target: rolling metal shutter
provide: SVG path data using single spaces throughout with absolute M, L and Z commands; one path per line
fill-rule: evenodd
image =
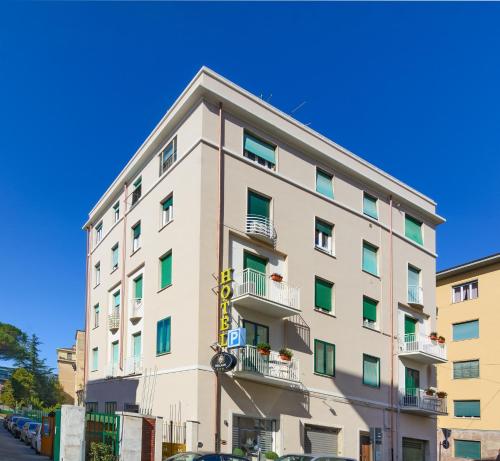
M 312 453 L 322 453 L 336 455 L 338 450 L 338 435 L 339 431 L 338 429 L 318 426 L 305 425 L 305 436 L 304 445 L 305 453 L 309 454 Z
M 403 438 L 403 461 L 425 461 L 424 446 L 424 442 L 421 440 L 407 438 Z

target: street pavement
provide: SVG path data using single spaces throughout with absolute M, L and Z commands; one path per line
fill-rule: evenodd
M 37 455 L 33 449 L 32 449 L 24 443 L 13 437 L 3 426 L 3 420 L 0 418 L 0 461 L 48 461 L 49 457 Z

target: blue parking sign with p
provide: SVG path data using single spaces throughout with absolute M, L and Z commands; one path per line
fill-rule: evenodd
M 230 330 L 228 331 L 227 342 L 227 347 L 230 348 L 242 347 L 245 346 L 246 342 L 246 329 L 244 328 L 235 328 L 237 329 Z

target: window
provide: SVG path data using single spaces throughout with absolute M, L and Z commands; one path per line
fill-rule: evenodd
M 142 273 L 141 275 L 134 279 L 133 283 L 134 287 L 134 298 L 137 300 L 141 300 L 143 297 L 143 278 Z
M 380 387 L 380 359 L 363 353 L 363 384 L 374 387 Z
M 244 137 L 244 156 L 249 159 L 257 163 L 270 169 L 275 169 L 275 147 L 272 145 L 245 132 Z
M 260 343 L 269 343 L 269 327 L 249 321 L 243 319 L 243 326 L 246 330 L 246 344 L 256 346 Z
M 118 222 L 118 221 L 120 218 L 120 205 L 119 201 L 113 206 L 114 222 L 114 223 Z
M 98 402 L 87 402 L 85 403 L 86 409 L 86 411 L 90 413 L 94 412 L 98 412 Z
M 172 253 L 170 253 L 160 258 L 160 290 L 172 284 Z
M 369 328 L 375 329 L 377 325 L 377 308 L 378 302 L 368 297 L 363 296 L 363 325 Z
M 317 373 L 329 376 L 335 376 L 335 345 L 319 340 L 315 340 L 314 349 L 314 362 L 315 360 L 314 369 L 315 373 Z
M 479 360 L 472 360 L 470 361 L 462 361 L 453 363 L 453 378 L 456 379 L 479 378 Z
M 452 329 L 453 327 L 453 340 L 456 341 L 479 338 L 479 320 L 471 321 L 453 324 Z
M 112 248 L 112 270 L 114 270 L 118 268 L 119 258 L 119 245 L 117 242 Z
M 141 238 L 141 223 L 139 222 L 133 226 L 132 229 L 132 238 L 133 236 L 132 245 L 132 251 L 133 253 L 139 249 L 141 245 L 140 236 Z
M 96 225 L 95 230 L 95 234 L 96 244 L 100 242 L 102 240 L 103 234 L 103 225 L 101 221 L 100 223 Z
M 95 286 L 98 286 L 100 283 L 100 262 L 98 262 L 94 267 L 94 272 Z
M 478 280 L 470 282 L 460 285 L 452 287 L 453 299 L 453 303 L 456 303 L 472 299 L 476 299 L 478 296 Z
M 173 218 L 173 194 L 169 197 L 161 202 L 161 225 L 162 227 L 169 223 Z
M 119 359 L 119 341 L 113 341 L 111 345 L 111 360 L 113 369 L 117 370 Z
M 140 332 L 133 335 L 132 336 L 132 345 L 134 361 L 136 363 L 140 360 L 141 354 L 142 343 L 141 338 L 141 334 Z
M 68 353 L 67 352 L 66 357 L 68 360 L 72 360 L 73 359 L 73 355 L 72 353 Z
M 117 408 L 117 402 L 115 401 L 108 401 L 110 402 L 105 402 L 105 408 L 104 412 L 107 414 L 112 414 L 116 412 Z
M 315 279 L 315 308 L 330 312 L 332 309 L 332 299 L 333 283 L 324 280 L 317 277 Z
M 407 284 L 408 288 L 408 303 L 422 305 L 422 300 L 421 275 L 421 270 L 408 264 Z
M 140 177 L 133 183 L 134 189 L 132 193 L 132 206 L 134 206 L 138 201 L 141 197 L 142 193 L 142 177 Z
M 481 442 L 479 441 L 461 440 L 455 439 L 454 442 L 455 451 L 454 456 L 457 458 L 463 458 L 476 460 L 481 459 Z
M 113 294 L 113 311 L 116 311 L 120 306 L 121 299 L 120 293 L 120 289 Z
M 320 249 L 328 253 L 332 253 L 332 240 L 333 226 L 323 221 L 316 219 L 315 226 L 315 244 L 316 248 Z
M 363 242 L 362 263 L 362 267 L 363 271 L 367 272 L 374 275 L 378 276 L 378 248 L 375 246 L 367 242 Z
M 160 176 L 168 170 L 176 160 L 177 156 L 177 148 L 176 137 L 174 137 L 161 152 L 159 157 L 160 159 L 160 173 L 159 171 Z
M 157 340 L 156 351 L 157 355 L 164 354 L 170 352 L 171 347 L 170 343 L 171 329 L 171 321 L 170 317 L 164 319 L 157 322 Z
M 100 308 L 99 304 L 96 304 L 94 307 L 94 328 L 97 328 L 99 325 L 99 320 Z
M 270 204 L 271 200 L 267 197 L 251 191 L 249 191 L 248 194 L 247 212 L 248 216 L 270 218 Z
M 96 347 L 92 349 L 92 370 L 90 371 L 97 371 L 98 369 L 98 348 Z
M 329 197 L 333 199 L 334 198 L 333 187 L 333 176 L 317 168 L 316 173 L 316 191 L 321 194 L 325 196 Z
M 363 195 L 363 213 L 368 216 L 374 219 L 378 219 L 378 199 L 365 192 Z
M 454 403 L 454 417 L 475 418 L 480 418 L 480 400 L 455 400 Z
M 405 216 L 405 236 L 411 240 L 421 245 L 423 244 L 422 227 L 422 222 L 419 221 L 407 214 Z

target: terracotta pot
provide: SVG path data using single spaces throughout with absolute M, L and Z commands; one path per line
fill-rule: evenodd
M 435 393 L 431 391 L 426 391 L 426 395 L 431 396 L 433 396 Z
M 283 278 L 284 277 L 278 274 L 272 274 L 271 277 L 272 280 L 276 282 L 282 282 Z
M 437 395 L 438 398 L 444 398 L 448 395 L 444 392 L 438 392 Z
M 280 355 L 280 359 L 284 361 L 290 361 L 291 359 L 291 357 L 283 355 Z
M 437 341 L 438 339 L 438 337 L 436 336 L 430 336 L 430 339 L 433 341 Z
M 269 350 L 259 349 L 258 351 L 260 355 L 264 356 L 268 356 L 270 355 L 270 351 Z

